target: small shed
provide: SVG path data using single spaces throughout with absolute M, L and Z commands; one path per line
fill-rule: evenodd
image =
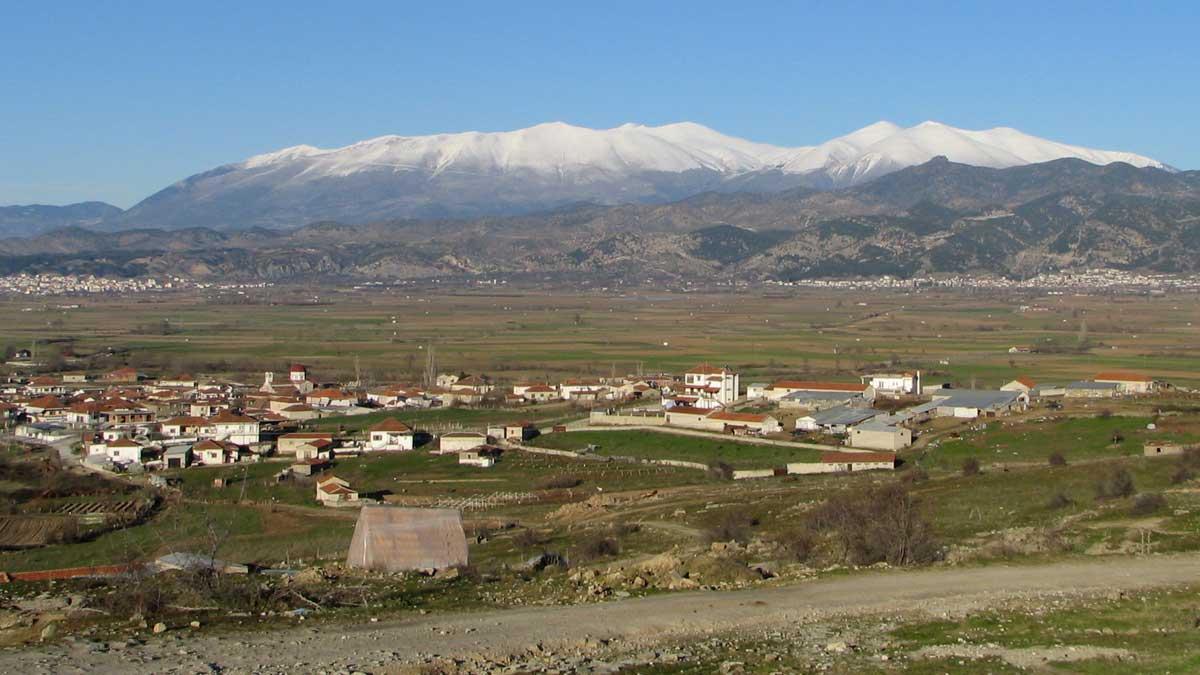
M 1184 454 L 1184 447 L 1180 444 L 1172 442 L 1153 441 L 1144 443 L 1144 456 L 1150 457 L 1161 456 L 1176 456 Z
M 462 526 L 461 513 L 455 509 L 430 509 L 384 506 L 364 506 L 360 512 L 347 557 L 347 566 L 389 572 L 395 572 L 462 567 L 468 565 L 468 551 L 466 538 Z

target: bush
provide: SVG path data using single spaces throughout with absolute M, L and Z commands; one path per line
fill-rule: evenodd
M 1131 515 L 1138 516 L 1146 516 L 1161 511 L 1167 507 L 1167 502 L 1164 496 L 1158 493 L 1145 493 L 1137 496 L 1131 509 Z
M 1116 468 L 1111 470 L 1095 484 L 1097 499 L 1112 499 L 1132 496 L 1136 491 L 1132 477 L 1126 468 Z
M 728 463 L 721 461 L 715 461 L 708 464 L 707 474 L 709 478 L 720 480 L 732 480 L 734 471 L 733 467 Z
M 706 541 L 710 543 L 735 541 L 741 543 L 746 543 L 750 538 L 752 528 L 758 524 L 758 520 L 747 513 L 734 511 L 729 511 L 722 514 L 705 529 L 704 533 Z
M 584 539 L 578 544 L 576 559 L 587 561 L 619 555 L 621 550 L 620 543 L 614 538 L 601 533 Z
M 536 487 L 543 490 L 570 489 L 580 485 L 584 482 L 579 477 L 572 475 L 558 475 L 546 478 L 539 482 Z
M 790 558 L 800 563 L 808 562 L 813 556 L 819 545 L 819 535 L 808 527 L 799 527 L 780 534 L 776 540 Z
M 1064 455 L 1060 452 L 1053 452 L 1048 459 L 1048 464 L 1053 467 L 1061 467 L 1067 465 L 1067 461 Z
M 544 533 L 535 529 L 528 528 L 520 531 L 514 537 L 514 543 L 520 548 L 524 549 L 539 548 L 545 545 L 549 541 L 549 537 Z
M 900 480 L 907 485 L 915 484 L 929 480 L 929 473 L 919 466 L 914 466 L 913 468 L 902 473 L 900 477 Z
M 1065 508 L 1074 504 L 1074 500 L 1068 495 L 1065 492 L 1059 491 L 1052 496 L 1048 502 L 1047 507 L 1055 510 Z
M 1180 463 L 1173 472 L 1170 478 L 1171 483 L 1177 485 L 1188 482 L 1194 478 L 1194 473 L 1189 469 L 1187 465 Z
M 961 468 L 961 472 L 964 477 L 969 477 L 978 475 L 980 472 L 980 465 L 977 459 L 972 457 L 963 461 Z
M 904 565 L 928 563 L 937 559 L 941 552 L 931 526 L 922 513 L 919 504 L 902 483 L 894 482 L 833 495 L 814 511 L 811 522 L 815 531 L 828 535 L 839 547 L 842 561 L 856 565 L 867 565 L 883 562 L 893 565 Z

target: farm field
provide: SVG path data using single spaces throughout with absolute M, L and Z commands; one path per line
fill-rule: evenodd
M 1144 442 L 1151 440 L 1189 444 L 1200 441 L 1200 427 L 1192 419 L 1160 418 L 1112 415 L 1103 417 L 1055 418 L 1051 416 L 1022 420 L 990 420 L 974 425 L 957 437 L 940 441 L 928 449 L 909 451 L 902 454 L 915 459 L 923 466 L 955 470 L 967 459 L 972 458 L 982 463 L 1045 463 L 1052 454 L 1059 453 L 1068 461 L 1083 461 L 1092 459 L 1141 455 Z M 1157 419 L 1155 430 L 1146 428 Z
M 995 387 L 1021 374 L 1060 384 L 1112 369 L 1137 370 L 1177 384 L 1200 384 L 1195 365 L 1200 357 L 1200 300 L 1193 295 L 1149 296 L 1008 293 L 798 291 L 768 295 L 756 289 L 725 293 L 603 292 L 552 293 L 534 290 L 504 294 L 407 289 L 309 291 L 279 288 L 251 290 L 233 297 L 215 292 L 117 298 L 0 300 L 0 310 L 8 319 L 0 329 L 0 344 L 26 348 L 37 342 L 45 354 L 67 346 L 79 355 L 102 354 L 84 365 L 101 369 L 127 363 L 163 371 L 235 375 L 256 383 L 265 368 L 284 369 L 289 362 L 304 362 L 325 379 L 352 380 L 356 362 L 366 383 L 418 380 L 432 346 L 440 369 L 487 373 L 500 380 L 560 380 L 568 377 L 682 370 L 704 360 L 729 365 L 743 373 L 743 383 L 782 375 L 853 379 L 863 367 L 892 365 L 923 368 L 926 381 Z M 1009 353 L 1010 348 L 1035 349 L 1037 353 Z

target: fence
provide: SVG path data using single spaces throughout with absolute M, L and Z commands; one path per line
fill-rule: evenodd
M 655 412 L 648 412 L 624 411 L 620 413 L 611 413 L 607 411 L 592 411 L 589 416 L 589 424 L 596 425 L 629 426 L 660 426 L 666 424 L 666 414 Z

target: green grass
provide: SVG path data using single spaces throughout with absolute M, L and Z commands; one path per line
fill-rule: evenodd
M 600 488 L 610 491 L 692 483 L 705 480 L 698 472 L 681 469 L 627 465 L 616 466 L 512 451 L 505 454 L 495 466 L 485 469 L 459 464 L 457 454 L 437 455 L 419 449 L 411 452 L 377 453 L 336 459 L 331 473 L 348 481 L 360 494 L 382 496 L 390 495 L 433 498 L 484 495 L 499 492 L 521 492 L 539 489 L 540 484 L 556 476 L 573 475 L 582 481 L 581 490 L 591 491 Z M 188 499 L 207 502 L 234 503 L 242 500 L 263 504 L 276 503 L 315 506 L 315 486 L 311 480 L 275 482 L 274 475 L 289 465 L 285 462 L 264 463 L 212 468 L 193 467 L 172 474 L 182 479 L 181 489 Z M 213 479 L 220 477 L 229 481 L 224 488 L 213 487 Z
M 139 560 L 147 560 L 172 551 L 205 552 L 211 550 L 214 541 L 219 541 L 218 555 L 237 561 L 273 564 L 285 557 L 311 557 L 345 550 L 352 532 L 353 521 L 335 520 L 318 513 L 308 516 L 280 513 L 253 507 L 224 504 L 207 505 L 188 503 L 170 507 L 144 524 L 103 534 L 91 541 L 19 551 L 0 552 L 0 569 L 11 571 L 34 570 L 89 565 L 118 564 Z
M 973 457 L 981 463 L 1044 462 L 1055 452 L 1061 452 L 1069 462 L 1100 458 L 1141 455 L 1143 442 L 1152 438 L 1179 440 L 1181 436 L 1146 431 L 1150 418 L 1112 416 L 1107 418 L 1100 417 L 1018 422 L 988 421 L 983 431 L 965 431 L 961 438 L 945 440 L 927 449 L 919 460 L 922 465 L 930 468 L 957 469 L 965 459 Z
M 1067 608 L 1055 607 L 1044 612 L 986 611 L 960 619 L 911 623 L 894 630 L 891 635 L 902 649 L 914 650 L 927 646 L 959 643 L 992 644 L 1012 648 L 1026 648 L 1051 645 L 1086 645 L 1127 650 L 1136 653 L 1136 662 L 1094 659 L 1049 669 L 1080 673 L 1182 673 L 1200 671 L 1200 631 L 1195 629 L 1197 588 L 1150 593 L 1116 601 L 1102 600 L 1075 603 Z M 967 668 L 959 672 L 974 672 L 982 663 L 967 661 Z
M 716 461 L 724 461 L 737 468 L 763 468 L 781 466 L 790 462 L 817 462 L 819 453 L 813 450 L 744 443 L 719 437 L 709 438 L 642 431 L 583 431 L 543 435 L 534 440 L 533 444 L 539 447 L 577 451 L 592 445 L 599 446 L 595 453 L 608 456 L 629 456 L 648 459 L 665 459 L 689 461 L 707 464 Z

